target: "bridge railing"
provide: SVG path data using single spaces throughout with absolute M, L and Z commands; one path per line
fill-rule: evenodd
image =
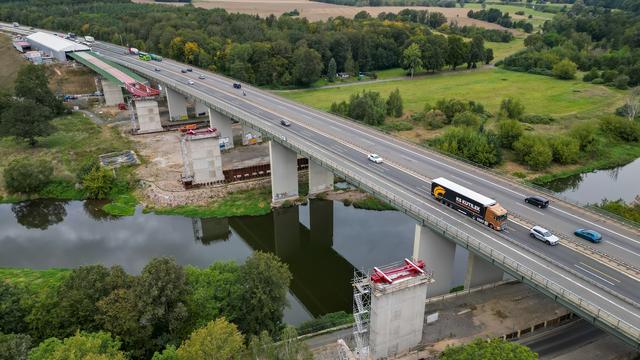
M 516 276 L 520 280 L 525 281 L 572 306 L 584 315 L 590 317 L 592 322 L 598 322 L 624 336 L 625 340 L 636 348 L 640 348 L 640 329 L 572 292 L 557 283 L 522 265 L 513 259 L 474 238 L 425 211 L 421 208 L 367 179 L 366 174 L 359 175 L 354 171 L 339 164 L 329 159 L 331 155 L 316 148 L 313 143 L 300 141 L 293 136 L 287 138 L 282 128 L 274 127 L 272 123 L 268 123 L 259 116 L 218 99 L 214 95 L 193 89 L 207 95 L 202 100 L 213 109 L 258 130 L 273 140 L 295 151 L 301 155 L 312 159 L 349 182 L 378 197 L 420 221 L 427 226 L 465 247 L 486 258 L 509 273 Z M 164 81 L 175 89 L 179 89 L 183 84 L 173 81 Z M 142 69 L 149 76 L 153 77 L 154 74 Z M 270 128 L 277 129 L 275 132 Z

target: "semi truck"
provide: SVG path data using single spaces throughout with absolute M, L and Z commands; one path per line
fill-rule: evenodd
M 465 215 L 495 230 L 500 231 L 504 230 L 507 219 L 507 212 L 497 201 L 444 178 L 440 177 L 431 181 L 431 194 L 435 199 Z
M 151 56 L 148 53 L 140 51 L 139 52 L 138 54 L 140 59 L 145 61 L 149 61 L 151 60 Z
M 139 54 L 139 50 L 137 48 L 129 47 L 126 52 L 128 54 L 133 55 L 137 55 Z
M 89 44 L 93 44 L 95 41 L 94 37 L 90 36 L 84 36 L 84 38 L 85 42 Z
M 149 55 L 151 59 L 152 60 L 157 61 L 161 61 L 163 60 L 162 56 L 157 55 L 152 53 L 149 54 Z

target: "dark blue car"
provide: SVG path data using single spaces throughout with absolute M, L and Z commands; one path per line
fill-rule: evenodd
M 599 233 L 593 230 L 585 229 L 578 229 L 573 233 L 577 236 L 586 240 L 590 241 L 594 243 L 600 243 L 602 239 L 602 235 Z

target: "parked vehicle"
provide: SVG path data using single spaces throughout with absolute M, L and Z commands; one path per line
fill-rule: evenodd
M 280 124 L 284 126 L 288 127 L 291 125 L 291 121 L 290 123 L 289 121 L 285 119 L 281 119 Z
M 373 153 L 368 155 L 368 159 L 373 162 L 378 164 L 383 163 L 383 159 L 377 154 Z
M 525 198 L 525 202 L 536 206 L 540 208 L 547 208 L 549 205 L 549 200 L 541 196 L 532 196 Z
M 530 230 L 530 236 L 546 243 L 550 245 L 554 246 L 559 244 L 559 238 L 551 233 L 550 231 L 542 227 L 535 225 Z
M 498 231 L 504 230 L 508 212 L 497 201 L 467 188 L 444 178 L 438 178 L 431 181 L 431 194 L 437 200 L 455 209 L 459 212 Z
M 234 82 L 233 87 L 237 89 L 241 89 L 241 84 L 239 83 L 235 83 Z
M 584 239 L 589 241 L 593 243 L 600 243 L 602 240 L 602 236 L 600 233 L 593 230 L 587 229 L 576 229 L 574 233 L 576 236 Z

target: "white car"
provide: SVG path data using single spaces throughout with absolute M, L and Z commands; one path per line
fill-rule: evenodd
M 194 81 L 192 80 L 188 80 L 188 84 L 190 85 L 194 85 Z
M 530 229 L 530 236 L 546 243 L 553 246 L 559 244 L 559 238 L 553 234 L 548 230 L 539 226 L 535 226 Z
M 374 153 L 368 155 L 368 159 L 373 162 L 378 164 L 383 163 L 383 159 L 378 155 Z

